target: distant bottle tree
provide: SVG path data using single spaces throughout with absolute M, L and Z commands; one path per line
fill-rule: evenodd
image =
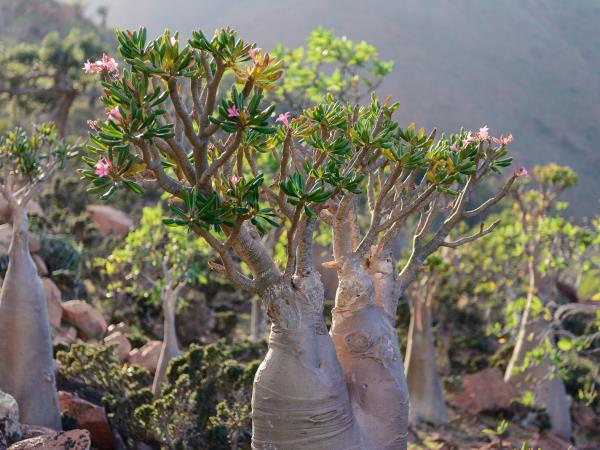
M 84 76 L 81 71 L 81 62 L 86 55 L 102 53 L 101 37 L 93 32 L 84 32 L 78 29 L 73 29 L 65 37 L 56 32 L 49 33 L 38 43 L 24 43 L 0 49 L 0 106 L 13 115 L 14 122 L 31 122 L 25 119 L 34 115 L 39 120 L 41 115 L 56 123 L 59 136 L 63 137 L 67 134 L 69 114 L 77 97 L 88 90 L 91 86 L 89 78 Z

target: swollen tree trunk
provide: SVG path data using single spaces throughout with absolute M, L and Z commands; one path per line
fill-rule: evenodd
M 360 434 L 353 416 L 343 375 L 323 319 L 323 287 L 315 271 L 295 276 L 291 283 L 284 281 L 272 284 L 263 291 L 262 299 L 272 323 L 268 351 L 255 376 L 252 400 L 253 429 L 252 446 L 253 450 L 269 450 L 273 449 L 290 450 L 322 449 L 341 450 L 365 450 L 371 448 L 362 444 Z
M 546 409 L 549 416 L 553 432 L 567 440 L 571 440 L 572 427 L 567 396 L 564 384 L 557 371 L 547 356 L 537 365 L 530 361 L 524 370 L 520 370 L 526 361 L 528 353 L 543 344 L 546 339 L 553 341 L 550 324 L 544 319 L 531 317 L 535 286 L 540 286 L 541 280 L 534 267 L 534 262 L 529 262 L 530 286 L 514 350 L 505 374 L 505 381 L 511 381 L 522 393 L 529 391 L 533 393 L 535 405 Z
M 259 298 L 254 297 L 252 300 L 251 318 L 251 322 L 250 329 L 251 327 L 250 338 L 251 342 L 257 342 L 262 339 L 265 333 L 266 323 L 266 318 L 263 310 L 260 303 L 261 303 Z
M 44 290 L 28 248 L 28 223 L 26 206 L 9 201 L 13 228 L 9 254 L 9 264 L 0 295 L 0 389 L 12 395 L 18 402 L 22 423 L 49 427 L 57 430 L 61 430 L 61 420 L 57 397 L 53 363 L 50 327 Z
M 397 302 L 394 276 L 392 267 L 384 269 L 369 265 L 369 273 L 352 257 L 344 261 L 337 261 L 339 281 L 331 331 L 337 355 L 343 369 L 355 418 L 363 436 L 366 449 L 389 450 L 405 449 L 407 445 L 408 427 L 408 392 L 395 326 L 395 313 Z
M 406 367 L 407 379 L 411 402 L 409 418 L 411 423 L 417 424 L 422 421 L 437 424 L 443 424 L 448 423 L 448 414 L 443 395 L 441 382 L 436 362 L 436 354 L 431 323 L 431 308 L 429 302 L 415 295 L 411 300 L 411 313 L 406 359 Z
M 163 298 L 163 308 L 164 322 L 163 341 L 158 363 L 153 382 L 152 391 L 155 398 L 160 395 L 161 387 L 165 379 L 168 365 L 171 360 L 181 354 L 177 341 L 175 316 L 176 312 L 176 303 L 179 289 L 172 290 L 167 288 L 166 294 Z

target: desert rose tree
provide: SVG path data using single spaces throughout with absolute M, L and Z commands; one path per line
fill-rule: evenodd
M 43 185 L 72 149 L 58 142 L 55 125 L 39 125 L 31 135 L 19 128 L 8 132 L 0 138 L 0 159 L 2 178 L 2 194 L 8 203 L 12 233 L 9 251 L 9 263 L 0 294 L 0 380 L 0 389 L 12 395 L 18 402 L 22 422 L 61 430 L 61 421 L 56 392 L 49 320 L 44 290 L 35 265 L 29 251 L 27 203 L 40 192 Z
M 456 248 L 491 232 L 498 222 L 485 227 L 483 223 L 476 233 L 453 240 L 447 239 L 450 233 L 462 220 L 479 216 L 505 196 L 516 178 L 525 172 L 521 168 L 506 180 L 493 196 L 480 204 L 469 208 L 469 200 L 476 187 L 493 172 L 499 173 L 512 162 L 506 150 L 511 137 L 492 138 L 486 126 L 473 135 L 465 131 L 435 140 L 435 132 L 428 134 L 422 129 L 417 131 L 412 123 L 407 129 L 400 129 L 391 121 L 390 114 L 398 105 L 383 105 L 372 117 L 357 121 L 351 133 L 354 146 L 352 159 L 367 179 L 365 210 L 370 222 L 361 228 L 358 218 L 361 213 L 361 203 L 354 192 L 344 193 L 340 200 L 323 217 L 332 225 L 334 262 L 339 280 L 331 332 L 349 389 L 353 411 L 367 442 L 374 448 L 400 448 L 406 446 L 409 396 L 395 326 L 397 302 L 416 278 L 426 259 L 441 247 Z M 397 274 L 395 261 L 389 244 L 402 230 L 406 230 L 415 215 L 418 219 L 412 229 L 412 247 L 410 255 Z
M 393 272 L 381 235 L 385 223 L 391 228 L 414 212 L 423 215 L 415 251 L 404 284 L 417 273 L 422 256 L 443 244 L 448 230 L 467 214 L 477 215 L 504 195 L 506 187 L 482 206 L 466 212 L 466 203 L 473 186 L 491 171 L 510 164 L 504 146 L 493 147 L 462 134 L 468 145 L 442 139 L 439 143 L 412 128 L 403 131 L 391 116 L 398 105 L 373 99 L 364 107 L 343 104 L 330 97 L 296 117 L 283 113 L 274 119 L 274 106 L 263 106 L 263 91 L 273 88 L 281 73 L 282 62 L 238 38 L 231 29 L 217 30 L 211 39 L 196 31 L 186 44 L 168 32 L 148 43 L 145 30 L 116 33 L 126 68 L 120 73 L 111 59 L 88 64 L 87 71 L 101 73 L 108 117 L 92 124 L 90 169 L 83 172 L 104 200 L 123 187 L 140 193 L 144 186 L 155 186 L 170 195 L 172 216 L 164 221 L 167 226 L 181 226 L 204 238 L 222 260 L 211 264 L 212 269 L 224 273 L 236 286 L 260 296 L 272 323 L 268 353 L 255 376 L 253 398 L 253 448 L 362 450 L 406 447 L 407 398 L 401 360 L 389 315 L 397 299 L 395 293 L 373 288 L 373 281 Z M 313 233 L 320 219 L 334 223 L 338 232 L 334 248 L 341 281 L 332 340 L 323 319 L 323 288 L 312 258 Z M 383 186 L 373 189 L 381 200 L 362 247 L 342 241 L 356 231 L 353 206 L 368 188 L 367 181 L 374 172 Z M 261 237 L 269 227 L 285 225 L 286 260 L 277 261 Z M 424 241 L 442 204 L 451 215 L 431 240 Z M 406 195 L 388 217 L 384 214 L 397 192 Z M 444 195 L 455 199 L 451 207 L 440 201 L 430 208 L 430 200 Z M 373 355 L 373 362 L 355 363 L 363 355 Z M 365 385 L 351 382 L 353 369 Z M 375 405 L 388 413 L 383 424 Z M 425 173 L 426 182 L 416 182 L 416 175 Z M 378 243 L 382 250 L 371 254 L 371 246 Z M 464 186 L 452 196 L 455 183 Z M 374 302 L 375 291 L 382 300 Z

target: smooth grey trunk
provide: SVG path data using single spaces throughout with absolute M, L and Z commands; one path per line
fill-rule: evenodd
M 163 341 L 158 363 L 153 382 L 152 391 L 155 398 L 159 396 L 161 391 L 161 387 L 166 377 L 167 368 L 170 361 L 181 354 L 177 341 L 176 330 L 176 303 L 179 290 L 175 290 L 167 289 L 163 299 L 163 310 L 164 320 Z
M 549 416 L 553 432 L 567 440 L 571 439 L 572 427 L 567 396 L 564 384 L 548 357 L 544 357 L 540 364 L 534 365 L 530 362 L 525 370 L 515 370 L 522 366 L 526 360 L 527 354 L 535 348 L 543 344 L 545 339 L 553 340 L 550 324 L 542 318 L 531 318 L 531 311 L 534 295 L 534 290 L 542 285 L 543 281 L 535 269 L 533 262 L 529 262 L 530 284 L 526 303 L 512 356 L 505 374 L 505 380 L 514 383 L 521 393 L 528 391 L 534 393 L 534 405 L 545 408 Z M 543 297 L 542 292 L 537 292 Z
M 443 424 L 448 423 L 448 411 L 444 400 L 442 386 L 436 362 L 436 353 L 431 322 L 431 308 L 426 299 L 421 299 L 416 296 L 411 299 L 411 314 L 405 366 L 411 402 L 409 417 L 410 423 L 417 424 L 423 421 L 434 424 Z
M 251 318 L 251 322 L 250 327 L 251 328 L 250 337 L 251 342 L 258 342 L 264 337 L 266 329 L 266 316 L 261 306 L 260 299 L 255 296 L 252 300 Z
M 360 432 L 354 419 L 342 370 L 336 356 L 334 348 L 323 319 L 323 287 L 315 271 L 295 277 L 291 283 L 283 281 L 265 289 L 262 298 L 268 314 L 272 322 L 268 352 L 256 373 L 252 398 L 253 431 L 251 447 L 255 450 L 297 450 L 316 449 L 339 450 L 371 450 L 368 446 L 363 445 Z
M 331 331 L 337 355 L 342 367 L 349 391 L 353 412 L 365 442 L 364 448 L 382 450 L 406 449 L 408 433 L 408 393 L 395 325 L 397 299 L 394 295 L 396 285 L 391 264 L 383 269 L 370 264 L 368 273 L 357 260 L 337 261 L 339 281 Z
M 28 221 L 26 207 L 9 201 L 13 228 L 9 254 L 9 263 L 0 295 L 0 389 L 10 394 L 16 399 L 19 406 L 21 422 L 28 424 L 49 427 L 58 431 L 62 428 L 57 396 L 53 363 L 50 326 L 44 290 L 28 248 Z

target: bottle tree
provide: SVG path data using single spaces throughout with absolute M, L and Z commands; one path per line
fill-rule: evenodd
M 420 275 L 410 287 L 407 293 L 411 313 L 405 359 L 406 375 L 410 399 L 409 422 L 416 424 L 423 422 L 435 424 L 444 424 L 449 422 L 447 409 L 443 394 L 443 389 L 436 359 L 436 353 L 432 322 L 432 309 L 445 273 L 452 269 L 443 257 L 434 254 L 427 259 Z M 443 249 L 442 254 L 448 253 L 447 249 Z
M 493 172 L 499 172 L 513 162 L 506 150 L 511 138 L 492 138 L 486 126 L 474 135 L 465 131 L 435 140 L 435 131 L 428 135 L 423 129 L 416 131 L 414 125 L 402 130 L 389 117 L 397 105 L 383 105 L 378 108 L 371 107 L 372 117 L 358 118 L 352 142 L 356 145 L 352 158 L 367 178 L 365 211 L 370 221 L 361 229 L 357 216 L 362 207 L 354 192 L 343 195 L 340 201 L 329 210 L 328 218 L 333 230 L 333 252 L 339 280 L 331 332 L 349 389 L 353 409 L 367 440 L 376 448 L 399 448 L 406 445 L 408 412 L 408 392 L 395 327 L 397 302 L 416 278 L 426 259 L 440 247 L 456 248 L 491 232 L 498 222 L 485 227 L 483 223 L 476 233 L 453 240 L 447 239 L 451 231 L 463 220 L 482 214 L 506 195 L 515 179 L 525 172 L 521 168 L 507 179 L 492 197 L 469 209 L 469 199 L 477 186 Z M 414 215 L 419 218 L 412 230 L 412 250 L 398 273 L 390 244 L 400 231 L 406 228 Z
M 171 197 L 171 216 L 163 222 L 168 226 L 180 226 L 204 238 L 221 259 L 211 265 L 239 288 L 259 295 L 272 322 L 268 353 L 256 374 L 252 402 L 253 448 L 317 448 L 348 449 L 405 448 L 407 397 L 397 342 L 389 316 L 400 293 L 418 271 L 423 258 L 441 245 L 455 246 L 474 237 L 446 243 L 447 232 L 465 216 L 475 216 L 500 199 L 514 180 L 514 175 L 496 196 L 473 210 L 465 209 L 470 192 L 483 177 L 510 164 L 504 145 L 492 146 L 487 139 L 462 135 L 438 141 L 412 128 L 403 131 L 391 116 L 398 105 L 373 99 L 363 107 L 344 104 L 330 97 L 296 117 L 283 113 L 273 120 L 274 105 L 263 106 L 263 91 L 275 87 L 283 62 L 238 38 L 232 29 L 217 30 L 211 39 L 198 30 L 186 43 L 168 32 L 148 43 L 145 30 L 117 32 L 120 53 L 126 64 L 122 73 L 100 66 L 108 117 L 91 124 L 89 170 L 82 171 L 105 200 L 124 187 L 140 193 L 143 186 L 157 186 Z M 331 337 L 323 320 L 323 288 L 312 258 L 314 230 L 321 219 L 334 224 L 334 253 L 341 280 Z M 415 251 L 401 277 L 400 289 L 391 291 L 385 277 L 383 290 L 372 286 L 394 270 L 387 257 L 385 231 L 419 211 L 423 217 L 416 234 Z M 375 192 L 374 218 L 361 244 L 355 247 L 354 205 L 369 191 Z M 285 261 L 276 259 L 261 237 L 269 227 L 284 225 Z M 441 211 L 450 214 L 433 236 L 428 234 Z M 381 188 L 366 182 L 374 177 L 381 180 Z M 265 152 L 270 155 L 266 163 L 256 164 Z M 384 423 L 377 423 L 381 414 L 377 409 L 387 412 Z M 372 361 L 359 362 L 366 353 Z
M 17 128 L 0 136 L 0 160 L 2 179 L 2 194 L 8 203 L 12 233 L 9 251 L 9 263 L 0 294 L 0 383 L 0 389 L 12 395 L 19 405 L 20 419 L 24 423 L 62 429 L 56 391 L 49 320 L 44 290 L 29 250 L 27 204 L 40 192 L 43 185 L 73 149 L 58 142 L 55 126 L 48 124 L 37 126 L 32 134 L 27 134 L 23 129 Z

